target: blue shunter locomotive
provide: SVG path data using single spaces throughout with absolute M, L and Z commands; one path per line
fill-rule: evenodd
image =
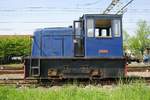
M 67 79 L 72 78 L 70 79 L 87 78 L 93 79 L 110 78 L 115 78 L 125 76 L 126 70 L 126 61 L 123 55 L 123 50 L 122 27 L 122 15 L 116 15 L 110 14 L 106 15 L 100 14 L 85 14 L 73 23 L 73 27 L 68 27 L 64 28 L 64 27 L 49 28 L 39 29 L 34 32 L 32 48 L 32 52 L 30 57 L 26 57 L 24 62 L 25 68 L 25 78 L 33 77 L 43 79 Z

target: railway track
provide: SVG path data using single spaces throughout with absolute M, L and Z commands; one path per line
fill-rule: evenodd
M 5 67 L 7 68 L 0 69 L 0 75 L 5 74 L 23 74 L 24 73 L 24 69 L 22 68 L 9 68 Z M 141 72 L 150 71 L 150 66 L 128 66 L 127 68 L 127 72 Z
M 0 77 L 0 85 L 37 85 L 41 84 L 41 81 L 33 78 L 34 79 L 26 79 L 26 80 L 22 78 L 3 78 L 1 79 Z M 94 79 L 96 80 L 78 80 L 78 83 L 81 84 L 99 84 L 99 83 L 103 85 L 107 84 L 111 85 L 109 84 L 114 84 L 118 83 L 119 80 L 117 79 L 102 79 L 98 80 Z M 5 75 L 5 74 L 9 75 L 10 74 L 15 75 L 13 74 L 20 75 L 20 74 L 23 75 L 24 73 L 24 72 L 23 68 L 2 68 L 4 69 L 0 69 L 0 75 Z M 150 66 L 128 66 L 127 69 L 128 72 L 145 72 L 150 71 Z M 53 80 L 55 79 L 51 80 L 53 79 L 50 80 L 43 83 L 46 83 L 46 85 L 51 86 L 56 85 L 60 85 L 69 83 L 73 83 L 75 81 L 73 80 Z M 150 83 L 150 77 L 128 77 L 123 79 L 124 80 L 135 80 L 142 79 L 146 81 L 148 83 Z
M 5 74 L 23 74 L 24 72 L 24 70 L 0 70 L 0 75 Z
M 14 68 L 16 67 L 12 68 L 14 67 L 0 67 L 0 75 L 5 74 L 23 74 L 24 72 L 24 68 L 23 67 L 19 68 Z
M 14 78 L 12 79 L 0 79 L 0 85 L 33 85 L 38 83 L 36 79 L 28 79 L 26 80 L 22 78 L 17 79 L 19 78 L 15 79 Z
M 149 73 L 150 70 L 150 66 L 128 66 L 127 68 L 127 72 L 143 72 L 148 71 Z

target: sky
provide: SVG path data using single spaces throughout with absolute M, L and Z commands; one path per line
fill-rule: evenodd
M 111 0 L 0 0 L 0 35 L 24 35 L 33 34 L 34 30 L 39 28 L 52 27 L 67 27 L 73 24 L 73 20 L 76 20 L 84 14 L 90 13 L 94 14 L 98 14 L 103 12 L 108 6 L 110 4 Z M 135 33 L 136 27 L 136 23 L 140 20 L 146 20 L 149 25 L 150 23 L 150 9 L 149 4 L 150 6 L 150 0 L 134 0 L 128 7 L 125 12 L 123 16 L 123 29 L 127 31 L 130 35 L 134 35 Z M 130 0 L 121 0 L 120 4 L 116 6 L 115 10 L 111 13 L 119 9 Z

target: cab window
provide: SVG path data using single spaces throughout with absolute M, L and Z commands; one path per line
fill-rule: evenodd
M 121 31 L 121 27 L 120 20 L 112 20 L 112 24 L 114 37 L 120 37 Z
M 113 36 L 116 37 L 120 37 L 121 33 L 121 21 L 118 19 L 97 19 L 95 20 L 91 18 L 92 19 L 87 19 L 87 36 L 90 37 L 98 37 L 107 38 L 107 37 L 109 38 Z
M 106 20 L 102 19 L 104 20 L 100 19 L 102 20 L 96 20 L 95 23 L 95 37 L 111 37 L 112 36 L 111 27 L 111 20 Z
M 80 38 L 81 34 L 81 22 L 79 21 L 74 21 L 74 27 L 75 31 L 74 29 L 75 35 L 76 38 Z
M 94 37 L 94 19 L 87 19 L 87 36 L 90 37 Z

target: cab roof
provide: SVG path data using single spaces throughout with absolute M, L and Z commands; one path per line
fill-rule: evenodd
M 92 17 L 97 18 L 111 18 L 109 19 L 116 18 L 122 18 L 122 15 L 112 14 L 85 14 L 84 13 L 83 18 L 88 18 Z

